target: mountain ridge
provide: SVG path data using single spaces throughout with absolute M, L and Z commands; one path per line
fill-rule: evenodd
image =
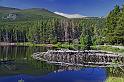
M 44 8 L 35 8 L 23 9 L 13 8 L 0 6 L 0 20 L 6 21 L 10 20 L 8 21 L 12 21 L 16 20 L 14 21 L 19 20 L 36 20 L 34 19 L 39 20 L 43 18 L 66 18 L 60 15 L 58 15 Z
M 0 20 L 9 21 L 7 20 L 11 21 L 24 20 L 22 21 L 27 20 L 39 20 L 45 18 L 66 18 L 64 19 L 68 18 L 66 19 L 71 18 L 82 18 L 80 19 L 84 18 L 86 19 L 95 18 L 99 18 L 97 17 L 91 17 L 85 16 L 78 14 L 67 14 L 54 12 L 47 10 L 49 9 L 41 8 L 35 8 L 21 9 L 16 8 L 6 7 L 0 6 Z

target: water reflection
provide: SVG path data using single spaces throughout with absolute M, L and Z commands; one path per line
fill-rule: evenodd
M 68 70 L 62 71 L 49 73 L 48 75 L 44 76 L 38 76 L 22 75 L 11 76 L 5 77 L 0 77 L 0 82 L 16 82 L 20 79 L 23 79 L 24 81 L 25 82 L 105 82 L 106 78 L 107 78 L 105 69 L 101 68 L 83 68 L 83 69 L 75 71 L 76 70 Z
M 35 60 L 31 58 L 31 56 L 34 52 L 38 52 L 45 51 L 50 48 L 42 47 L 25 47 L 19 46 L 21 47 L 11 46 L 1 46 L 0 49 L 0 76 L 12 75 L 21 74 L 39 75 L 42 75 L 47 74 L 51 72 L 52 72 L 57 69 L 54 65 L 50 65 L 44 62 Z M 2 62 L 2 61 L 6 61 L 7 60 L 13 60 L 10 62 L 11 61 L 6 62 Z
M 18 60 L 16 59 L 26 58 L 30 57 L 32 53 L 37 52 L 47 51 L 47 50 L 52 48 L 44 47 L 33 47 L 19 46 L 0 46 L 0 59 L 14 59 Z
M 49 64 L 48 64 L 45 62 L 35 60 L 31 58 L 31 55 L 36 52 L 43 52 L 54 48 L 38 47 L 26 47 L 20 46 L 22 47 L 10 46 L 1 46 L 0 49 L 0 61 L 10 60 L 14 60 L 13 61 L 5 63 L 0 62 L 0 82 L 18 82 L 18 80 L 23 79 L 24 81 L 25 82 L 105 82 L 105 81 L 108 76 L 108 74 L 113 76 L 113 72 L 110 71 L 110 70 L 114 71 L 111 68 L 107 69 L 107 73 L 105 68 L 91 68 L 73 67 L 66 67 L 56 66 Z M 120 74 L 120 69 L 118 70 L 117 68 L 116 72 L 118 72 L 115 74 L 122 76 L 121 73 L 123 73 L 122 71 Z

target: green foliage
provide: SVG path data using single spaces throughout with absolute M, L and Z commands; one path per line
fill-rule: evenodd
M 81 45 L 81 49 L 84 49 L 86 42 L 85 44 L 85 39 L 81 34 L 80 41 Z
M 124 5 L 121 9 L 120 7 L 116 5 L 115 7 L 110 13 L 107 17 L 106 20 L 106 28 L 104 30 L 105 34 L 106 42 L 110 44 L 123 44 L 124 46 Z
M 71 20 L 65 19 L 51 18 L 47 19 L 45 18 L 41 20 L 20 21 L 14 22 L 0 22 L 0 41 L 7 42 L 32 42 L 38 44 L 40 43 L 45 44 L 43 43 L 50 44 L 56 44 L 58 42 L 70 42 L 76 39 L 78 40 L 79 36 L 80 38 L 81 33 L 85 33 L 86 36 L 85 29 L 88 28 L 84 26 L 92 27 L 90 29 L 89 27 L 91 34 L 89 34 L 93 36 L 95 35 L 94 32 L 94 26 L 97 22 L 100 23 L 97 21 L 102 19 L 73 19 Z M 95 27 L 95 28 L 99 28 L 97 27 Z
M 82 46 L 80 47 L 83 49 L 90 50 L 92 45 L 93 45 L 93 42 L 92 35 L 93 37 L 92 32 L 90 29 L 91 28 L 85 28 L 85 29 L 81 36 L 80 37 L 80 42 Z

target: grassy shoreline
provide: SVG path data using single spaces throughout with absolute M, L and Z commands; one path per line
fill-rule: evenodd
M 124 54 L 124 49 L 122 49 L 110 46 L 106 46 L 102 45 L 104 46 L 93 46 L 92 48 L 97 50 L 101 50 L 108 51 L 116 53 L 120 53 Z
M 108 82 L 124 82 L 124 78 L 122 77 L 107 77 L 109 78 L 105 81 Z
M 22 46 L 36 46 L 49 47 L 54 47 L 61 48 L 70 49 L 74 49 L 78 50 L 78 48 L 82 50 L 81 47 L 83 46 L 80 44 L 70 44 L 66 43 L 62 44 L 61 43 L 53 44 L 39 44 L 25 43 L 17 43 L 17 45 Z M 108 45 L 104 46 L 106 45 L 103 45 L 99 46 L 92 46 L 91 48 L 94 50 L 100 50 L 112 52 L 117 53 L 122 53 L 124 56 L 124 49 L 116 48 L 118 47 L 113 47 L 109 45 L 108 47 Z

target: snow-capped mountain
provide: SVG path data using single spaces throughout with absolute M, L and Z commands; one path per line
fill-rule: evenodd
M 79 14 L 68 14 L 57 12 L 53 12 L 56 14 L 69 18 L 84 18 L 88 16 L 84 16 Z

